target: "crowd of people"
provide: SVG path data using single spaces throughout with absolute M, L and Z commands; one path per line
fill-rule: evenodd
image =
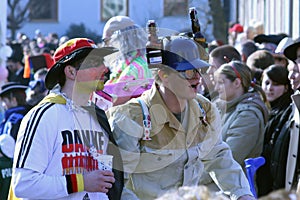
M 193 38 L 193 34 L 182 34 L 163 36 L 159 38 L 160 47 L 156 49 L 155 64 L 149 62 L 146 45 L 151 35 L 127 16 L 116 16 L 109 19 L 103 29 L 103 39 L 100 45 L 88 38 L 70 38 L 51 33 L 44 37 L 38 29 L 31 41 L 25 34 L 19 34 L 17 40 L 8 44 L 13 51 L 6 61 L 8 76 L 0 91 L 1 102 L 4 109 L 0 131 L 0 199 L 121 199 L 125 200 L 184 199 L 224 199 L 241 200 L 270 199 L 281 194 L 295 199 L 300 193 L 299 131 L 300 87 L 300 40 L 293 40 L 287 34 L 265 35 L 261 22 L 245 28 L 239 23 L 232 24 L 228 31 L 229 35 L 228 41 L 221 42 L 211 41 L 206 49 Z M 257 194 L 253 193 L 246 171 L 245 160 L 262 156 L 266 162 L 256 171 L 254 183 Z M 104 155 L 113 155 L 112 166 L 103 166 Z M 144 83 L 133 91 L 131 85 Z M 104 106 L 102 102 L 110 102 L 109 106 Z M 201 52 L 206 52 L 208 56 L 203 56 Z

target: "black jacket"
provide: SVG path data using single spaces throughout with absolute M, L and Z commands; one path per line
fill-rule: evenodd
M 290 120 L 289 120 L 292 109 L 291 102 L 292 102 L 290 93 L 286 93 L 273 102 L 271 104 L 272 109 L 270 113 L 270 117 L 265 129 L 264 142 L 262 155 L 266 160 L 265 164 L 258 169 L 256 173 L 256 180 L 258 192 L 258 197 L 263 196 L 269 193 L 274 190 L 280 189 L 285 187 L 285 181 L 287 157 L 288 152 L 289 140 L 289 126 Z
M 107 117 L 104 111 L 96 106 L 96 113 L 98 121 L 101 126 L 107 133 L 110 141 L 108 145 L 107 153 L 110 155 L 113 155 L 113 171 L 115 179 L 116 180 L 112 188 L 108 191 L 108 196 L 110 200 L 120 200 L 121 198 L 122 191 L 124 186 L 123 162 L 121 156 L 118 146 L 115 141 L 113 137 Z

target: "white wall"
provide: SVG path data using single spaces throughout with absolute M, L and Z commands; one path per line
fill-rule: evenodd
M 299 10 L 300 7 L 299 0 L 238 0 L 240 5 L 239 8 L 239 20 L 243 25 L 247 26 L 252 19 L 264 22 L 265 34 L 274 34 L 285 33 L 289 35 L 295 39 L 299 37 L 300 30 L 299 25 L 300 27 L 299 21 L 300 17 Z M 292 25 L 292 32 L 290 30 Z
M 93 31 L 101 31 L 100 12 L 100 0 L 90 0 L 86 1 L 78 0 L 58 0 L 58 22 L 34 22 L 26 23 L 23 28 L 18 31 L 23 32 L 32 38 L 36 29 L 40 29 L 43 34 L 46 34 L 52 32 L 56 32 L 60 36 L 64 35 L 71 24 L 77 24 L 84 23 L 86 27 Z
M 71 24 L 77 24 L 84 23 L 85 26 L 92 31 L 97 32 L 102 36 L 102 30 L 105 22 L 101 20 L 100 14 L 101 8 L 101 0 L 90 0 L 86 1 L 78 0 L 58 0 L 59 4 L 58 7 L 58 22 L 45 22 L 41 23 L 35 22 L 28 23 L 19 31 L 24 33 L 33 38 L 36 29 L 40 29 L 44 35 L 51 32 L 56 32 L 60 36 L 64 35 Z M 139 26 L 146 27 L 147 20 L 152 19 L 156 20 L 159 27 L 179 31 L 190 29 L 190 22 L 188 16 L 188 9 L 186 16 L 164 17 L 163 12 L 163 0 L 128 0 L 129 13 L 128 14 Z M 208 0 L 189 0 L 189 7 L 195 6 L 196 7 L 200 7 L 204 10 L 209 10 Z M 207 13 L 202 12 L 198 12 L 198 16 L 201 24 L 206 23 L 208 18 Z M 205 35 L 209 35 L 208 41 L 213 39 L 212 32 L 212 26 L 208 26 Z
M 293 21 L 292 26 L 293 27 L 292 32 L 293 38 L 297 39 L 298 38 L 300 37 L 300 11 L 299 13 L 300 8 L 300 4 L 299 0 L 293 0 L 293 11 L 291 11 L 293 17 Z

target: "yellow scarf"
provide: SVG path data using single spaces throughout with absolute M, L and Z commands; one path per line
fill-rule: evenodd
M 61 94 L 51 93 L 49 94 L 40 101 L 38 105 L 40 105 L 47 102 L 55 103 L 60 104 L 66 104 L 66 100 Z

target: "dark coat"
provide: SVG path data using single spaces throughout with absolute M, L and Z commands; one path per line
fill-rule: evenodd
M 256 175 L 256 180 L 258 191 L 258 196 L 262 196 L 266 195 L 272 191 L 285 187 L 285 171 L 287 159 L 288 147 L 289 141 L 288 124 L 290 116 L 292 110 L 291 103 L 291 93 L 286 93 L 273 102 L 271 104 L 272 109 L 271 110 L 269 119 L 265 129 L 264 142 L 262 155 L 266 160 L 265 164 L 258 169 Z
M 106 115 L 104 111 L 97 107 L 96 108 L 96 113 L 98 121 L 103 129 L 108 133 L 109 142 L 107 152 L 109 155 L 113 155 L 113 171 L 115 179 L 116 180 L 112 188 L 108 191 L 108 196 L 110 200 L 117 200 L 121 199 L 121 196 L 124 185 L 124 184 L 123 163 L 119 149 L 112 134 L 108 120 Z

